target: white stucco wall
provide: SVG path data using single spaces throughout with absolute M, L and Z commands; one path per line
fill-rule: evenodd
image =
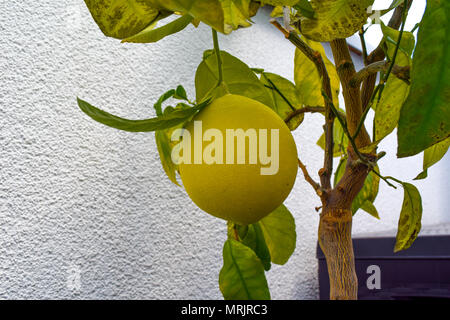
M 75 101 L 77 95 L 115 114 L 130 118 L 154 117 L 152 105 L 162 92 L 182 83 L 193 97 L 194 72 L 202 57 L 202 52 L 212 46 L 209 28 L 202 26 L 197 29 L 190 26 L 183 32 L 152 45 L 122 44 L 101 34 L 81 0 L 68 0 L 63 3 L 47 0 L 32 2 L 0 0 L 0 184 L 0 298 L 95 299 L 221 299 L 217 281 L 222 262 L 221 249 L 226 236 L 226 223 L 198 210 L 181 189 L 172 184 L 165 176 L 158 158 L 153 134 L 121 132 L 96 123 L 80 112 Z M 298 238 L 296 252 L 285 266 L 274 266 L 267 275 L 273 299 L 314 299 L 318 297 L 317 266 L 315 255 L 318 214 L 312 209 L 320 203 L 300 174 L 286 203 L 296 218 Z M 256 26 L 220 37 L 221 47 L 255 67 L 261 67 L 292 79 L 294 48 L 267 22 L 267 10 L 255 17 Z M 423 193 L 424 225 L 448 220 L 447 214 L 449 182 L 443 178 L 450 167 L 448 155 L 442 164 L 431 169 L 428 180 L 416 184 Z M 402 200 L 402 190 L 394 191 L 382 184 L 376 204 L 382 219 L 377 221 L 363 212 L 355 216 L 354 233 L 395 228 Z M 322 131 L 322 116 L 308 115 L 306 120 L 294 134 L 299 146 L 299 154 L 313 174 L 322 166 L 322 152 L 315 144 Z M 421 160 L 405 159 L 389 163 L 395 156 L 395 134 L 380 147 L 391 153 L 379 164 L 383 174 L 410 180 L 420 171 Z

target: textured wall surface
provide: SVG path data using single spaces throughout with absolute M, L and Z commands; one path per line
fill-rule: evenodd
M 152 45 L 121 44 L 116 40 L 105 38 L 95 24 L 81 0 L 56 1 L 44 0 L 32 2 L 0 0 L 0 116 L 0 298 L 161 299 L 221 299 L 217 281 L 222 261 L 221 251 L 227 224 L 198 210 L 181 189 L 172 184 L 165 176 L 158 158 L 153 134 L 121 132 L 95 123 L 78 110 L 76 95 L 115 114 L 130 118 L 154 117 L 152 105 L 161 93 L 182 83 L 193 97 L 194 70 L 201 60 L 203 50 L 212 47 L 210 31 L 205 25 L 195 29 L 191 26 L 183 32 Z M 315 255 L 318 214 L 312 209 L 320 203 L 300 174 L 295 186 L 286 203 L 296 218 L 298 238 L 296 252 L 285 266 L 274 266 L 267 274 L 273 299 L 314 299 L 318 297 L 317 266 Z M 255 67 L 260 67 L 293 79 L 293 47 L 267 23 L 268 15 L 265 10 L 255 18 L 256 26 L 221 38 L 221 47 Z M 450 165 L 448 155 L 441 165 L 431 169 L 429 181 L 417 183 L 423 194 L 425 225 L 447 220 L 449 182 L 441 178 Z M 382 217 L 379 222 L 361 211 L 355 216 L 354 233 L 396 228 L 403 192 L 382 185 L 376 204 Z M 322 153 L 315 143 L 321 133 L 322 117 L 307 115 L 308 119 L 295 133 L 301 157 L 313 174 L 321 167 Z M 420 157 L 390 162 L 395 156 L 395 134 L 380 148 L 392 153 L 381 162 L 382 173 L 410 180 L 420 171 Z

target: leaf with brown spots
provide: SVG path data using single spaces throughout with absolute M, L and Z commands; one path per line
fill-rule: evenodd
M 367 9 L 373 2 L 373 0 L 310 0 L 311 5 L 316 14 L 314 19 L 304 18 L 300 21 L 300 26 L 302 34 L 315 41 L 331 41 L 338 38 L 345 38 L 349 37 L 359 30 L 367 21 L 368 16 Z
M 420 194 L 418 190 L 414 185 L 407 183 L 402 183 L 404 191 L 404 198 L 398 224 L 398 228 L 394 253 L 409 248 L 415 240 L 421 228 L 422 208 L 422 202 Z
M 93 18 L 103 33 L 107 36 L 115 38 L 122 39 L 132 36 L 140 32 L 153 23 L 162 18 L 167 16 L 169 13 L 163 14 L 146 0 L 84 0 Z
M 400 112 L 400 118 L 398 126 L 398 157 L 405 157 L 414 155 L 445 139 L 450 136 L 450 26 L 450 0 L 436 0 L 427 2 L 427 7 L 419 29 L 417 47 L 415 51 L 412 64 L 410 93 Z
M 374 122 L 375 132 L 375 141 L 380 141 L 394 130 L 398 123 L 400 115 L 400 110 L 408 95 L 410 88 L 408 84 L 391 74 L 385 85 L 381 98 L 376 105 Z M 411 66 L 411 57 L 415 43 L 415 39 L 413 34 L 409 32 L 403 32 L 402 38 L 399 47 L 398 53 L 396 57 L 395 64 L 399 66 Z M 399 36 L 399 31 L 388 27 L 383 24 L 381 24 L 384 37 L 383 41 L 387 48 L 387 56 L 392 59 Z

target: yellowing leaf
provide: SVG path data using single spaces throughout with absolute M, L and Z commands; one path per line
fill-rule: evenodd
M 333 136 L 334 140 L 333 151 L 333 157 L 338 157 L 345 154 L 348 144 L 348 138 L 343 129 L 340 123 L 337 119 L 335 119 L 333 129 Z M 319 139 L 316 144 L 319 146 L 324 150 L 325 150 L 325 134 L 323 133 Z
M 397 252 L 409 248 L 415 240 L 421 228 L 422 208 L 422 202 L 420 194 L 416 187 L 414 185 L 407 183 L 402 183 L 404 190 L 404 198 L 398 224 L 398 228 L 394 252 Z
M 400 115 L 401 108 L 408 95 L 410 87 L 408 84 L 392 75 L 388 80 L 379 103 L 376 105 L 374 122 L 375 130 L 375 140 L 380 141 L 394 130 L 398 123 Z
M 423 171 L 414 179 L 417 180 L 423 179 L 427 177 L 427 170 L 433 165 L 442 159 L 448 150 L 450 146 L 450 138 L 447 138 L 447 139 L 432 146 L 424 151 L 423 166 Z
M 249 18 L 253 13 L 254 7 L 251 0 L 147 0 L 158 8 L 191 15 L 194 18 L 201 21 L 219 31 L 226 34 L 239 27 L 245 27 L 250 26 Z
M 122 42 L 143 43 L 149 43 L 156 42 L 160 40 L 165 37 L 178 32 L 184 29 L 193 19 L 190 15 L 185 15 L 181 17 L 156 29 L 154 27 L 154 23 L 139 33 L 128 38 L 122 40 Z
M 355 214 L 360 208 L 367 212 L 373 216 L 379 219 L 378 213 L 376 209 L 373 204 L 378 193 L 379 187 L 379 182 L 380 178 L 371 171 L 366 178 L 363 187 L 356 197 L 352 203 L 352 213 Z M 375 166 L 375 168 L 378 172 L 378 166 Z
M 398 123 L 402 106 L 408 96 L 410 88 L 408 84 L 391 74 L 385 85 L 381 98 L 375 108 L 375 116 L 374 120 L 375 134 L 374 140 L 380 141 L 394 130 Z M 411 57 L 415 44 L 415 40 L 414 35 L 410 32 L 403 32 L 401 41 L 398 52 L 396 57 L 395 64 L 399 66 L 411 66 Z M 399 31 L 381 24 L 384 37 L 384 42 L 387 47 L 387 56 L 392 60 L 399 35 Z
M 299 92 L 300 99 L 304 105 L 313 106 L 324 106 L 324 100 L 322 94 L 322 82 L 318 72 L 313 62 L 306 57 L 299 49 L 296 48 L 294 64 L 294 78 L 296 86 Z M 338 98 L 340 83 L 334 64 L 327 58 L 324 50 L 321 44 L 317 42 L 306 40 L 304 41 L 314 50 L 320 53 L 324 61 L 330 80 L 333 98 L 333 102 L 336 107 L 338 106 Z
M 367 177 L 362 188 L 358 194 L 353 201 L 351 209 L 353 215 L 359 210 L 357 209 L 362 209 L 376 218 L 379 219 L 379 216 L 377 210 L 373 204 L 375 200 L 378 193 L 379 187 L 379 182 L 380 178 L 372 172 L 370 172 Z M 341 159 L 334 176 L 334 185 L 335 187 L 343 175 L 345 171 L 347 161 L 344 157 L 343 159 Z M 374 167 L 378 172 L 378 165 Z
M 167 14 L 160 13 L 160 11 L 147 1 L 143 0 L 84 0 L 92 16 L 99 27 L 106 36 L 122 39 L 135 35 L 153 23 Z
M 302 107 L 302 104 L 296 88 L 294 84 L 288 80 L 276 74 L 263 72 L 261 76 L 261 82 L 265 85 L 273 100 L 273 109 L 282 119 L 286 121 L 294 111 Z M 300 114 L 292 117 L 286 122 L 290 130 L 295 130 L 300 125 L 304 118 L 304 114 Z
M 316 14 L 314 19 L 302 18 L 300 28 L 302 34 L 315 41 L 331 41 L 338 38 L 346 38 L 352 35 L 360 29 L 367 21 L 368 16 L 367 7 L 373 3 L 373 0 L 311 0 L 310 3 Z
M 300 1 L 298 0 L 262 0 L 261 2 L 265 4 L 268 4 L 274 6 L 292 6 L 298 2 Z
M 283 15 L 283 6 L 275 6 L 270 15 L 272 17 L 282 17 Z

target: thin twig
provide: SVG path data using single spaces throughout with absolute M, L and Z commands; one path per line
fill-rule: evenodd
M 331 105 L 332 110 L 340 123 L 355 153 L 361 161 L 365 164 L 369 166 L 373 166 L 373 164 L 363 155 L 361 153 L 358 149 L 354 138 L 350 133 L 346 124 L 341 118 L 337 110 L 334 106 L 335 105 Z
M 362 49 L 362 53 L 364 65 L 368 65 L 367 58 L 368 57 L 367 48 L 364 36 L 364 31 L 362 26 L 361 28 L 358 34 L 359 34 Z
M 395 188 L 393 189 L 397 189 L 398 188 L 387 180 L 391 180 L 397 182 L 399 184 L 403 185 L 404 183 L 404 182 L 391 176 L 383 176 L 373 168 L 372 167 L 372 172 L 374 173 L 380 178 L 388 184 L 389 186 Z
M 218 71 L 218 85 L 220 85 L 222 83 L 223 79 L 223 73 L 221 56 L 218 39 L 217 31 L 213 28 L 212 27 L 212 32 L 214 48 L 217 59 Z
M 386 176 L 385 178 L 389 180 L 392 180 L 398 183 L 403 185 L 405 183 L 391 176 Z
M 391 63 L 388 70 L 385 75 L 384 79 L 383 80 L 384 84 L 388 79 L 393 69 L 395 62 L 399 49 L 401 42 L 403 34 L 406 21 L 407 14 L 407 10 L 403 10 L 402 17 L 402 22 L 397 42 L 392 59 Z M 408 0 L 404 0 L 405 5 Z
M 350 81 L 350 86 L 355 87 L 359 87 L 362 81 L 372 74 L 375 74 L 381 71 L 386 72 L 390 64 L 390 62 L 384 60 L 382 61 L 378 61 L 370 64 L 358 71 L 355 75 Z M 410 83 L 409 78 L 410 80 L 410 67 L 406 66 L 402 67 L 395 64 L 392 69 L 392 74 L 409 85 Z
M 289 114 L 287 116 L 284 120 L 286 123 L 293 119 L 295 117 L 301 114 L 308 113 L 323 113 L 325 112 L 325 108 L 321 106 L 305 106 L 303 107 L 295 110 Z
M 380 178 L 384 181 L 385 181 L 387 185 L 395 189 L 397 189 L 397 187 L 389 182 L 387 178 L 383 176 L 373 168 L 372 167 L 372 172 L 374 173 Z
M 313 188 L 319 196 L 322 196 L 322 190 L 320 184 L 318 183 L 313 179 L 312 179 L 307 170 L 305 165 L 304 165 L 300 159 L 298 159 L 298 164 L 303 173 L 305 179 Z
M 295 108 L 289 100 L 278 88 L 267 76 L 265 76 L 264 72 L 261 76 L 265 78 L 268 83 L 269 81 L 270 86 L 266 85 L 264 86 L 270 89 L 275 90 L 280 96 L 288 105 L 291 109 L 291 110 L 295 111 L 296 110 Z

